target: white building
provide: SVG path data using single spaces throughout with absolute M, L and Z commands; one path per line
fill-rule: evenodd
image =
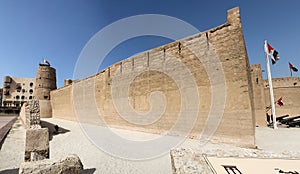
M 15 77 L 5 76 L 4 79 L 3 87 L 2 102 L 2 106 L 11 107 L 18 107 L 22 106 L 23 103 L 32 99 L 33 99 L 34 92 L 36 79 L 34 78 L 19 78 Z

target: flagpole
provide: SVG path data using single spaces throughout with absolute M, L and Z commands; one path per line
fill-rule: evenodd
M 269 58 L 267 53 L 265 50 L 266 59 L 267 67 L 268 79 L 270 94 L 270 101 L 272 110 L 273 120 L 273 128 L 276 129 L 277 129 L 276 117 L 275 108 L 274 96 L 273 91 L 272 80 L 270 67 Z M 268 45 L 267 44 L 267 42 L 265 39 L 264 43 L 265 41 L 264 45 L 265 44 L 264 46 Z
M 292 78 L 292 71 L 290 67 L 290 72 Z

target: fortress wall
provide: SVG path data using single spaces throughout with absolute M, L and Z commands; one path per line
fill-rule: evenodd
M 215 28 L 136 55 L 111 66 L 94 76 L 75 82 L 70 85 L 51 92 L 51 99 L 53 111 L 53 117 L 67 119 L 74 119 L 74 113 L 78 114 L 80 121 L 89 123 L 134 130 L 163 134 L 167 133 L 180 135 L 190 127 L 189 123 L 194 121 L 192 117 L 195 113 L 197 118 L 189 137 L 199 138 L 205 127 L 212 129 L 212 125 L 219 125 L 211 141 L 235 144 L 241 146 L 254 146 L 254 127 L 255 119 L 253 111 L 254 103 L 251 99 L 253 95 L 250 69 L 240 21 L 239 9 L 235 8 L 228 11 L 228 23 Z M 218 96 L 212 94 L 213 90 L 219 90 L 223 87 L 226 92 L 226 102 L 222 119 L 219 124 L 217 117 L 222 115 L 218 112 L 213 112 L 211 125 L 207 125 L 208 114 L 211 110 L 213 98 Z M 222 79 L 218 74 L 224 70 L 225 88 Z M 154 121 L 145 125 L 134 123 L 141 123 L 146 120 Z M 169 131 L 177 122 L 178 124 L 175 131 Z M 220 60 L 222 67 L 220 68 L 215 58 Z M 216 105 L 221 106 L 222 102 L 216 100 Z M 181 116 L 181 111 L 189 111 Z M 74 100 L 75 111 L 71 105 Z M 194 90 L 199 90 L 199 96 Z M 207 71 L 212 72 L 209 77 Z M 198 99 L 200 103 L 196 104 Z
M 263 126 L 267 125 L 266 124 L 266 110 L 265 105 L 266 107 L 265 100 L 264 81 L 262 77 L 262 72 L 260 64 L 256 64 L 251 66 L 251 72 L 253 88 L 253 96 L 254 106 L 254 110 L 256 121 L 256 125 Z
M 279 116 L 288 114 L 291 116 L 295 116 L 300 115 L 300 104 L 299 100 L 300 96 L 300 78 L 298 77 L 287 77 L 283 78 L 273 78 L 272 81 L 274 93 L 274 98 L 276 102 L 280 97 L 283 97 L 284 106 L 280 107 L 279 105 L 275 104 L 276 110 L 276 115 Z M 271 105 L 270 104 L 270 98 L 268 85 L 268 81 L 266 79 L 264 83 L 265 90 L 265 94 L 266 98 L 265 97 L 266 103 L 266 107 Z M 271 111 L 269 111 L 269 114 L 271 114 Z
M 55 90 L 54 90 L 50 92 L 51 99 L 52 113 L 52 117 L 57 118 L 65 119 L 74 121 L 76 120 L 76 116 L 74 112 L 72 98 L 72 86 L 71 85 Z

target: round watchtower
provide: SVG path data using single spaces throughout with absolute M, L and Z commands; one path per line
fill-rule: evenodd
M 55 68 L 51 67 L 52 66 L 40 64 L 37 71 L 36 78 L 36 82 L 34 95 L 35 99 L 37 99 L 39 100 L 40 108 L 40 115 L 43 119 L 44 118 L 52 117 L 52 109 L 50 99 L 50 91 L 51 91 L 57 88 L 56 83 L 56 72 Z

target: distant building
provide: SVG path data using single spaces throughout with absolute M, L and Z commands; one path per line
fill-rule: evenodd
M 2 98 L 3 92 L 3 88 L 0 88 L 0 105 L 2 105 Z
M 7 107 L 18 107 L 22 106 L 23 103 L 32 99 L 33 99 L 35 86 L 36 80 L 35 78 L 19 78 L 15 77 L 5 76 L 4 79 L 3 85 L 2 102 L 2 106 Z

